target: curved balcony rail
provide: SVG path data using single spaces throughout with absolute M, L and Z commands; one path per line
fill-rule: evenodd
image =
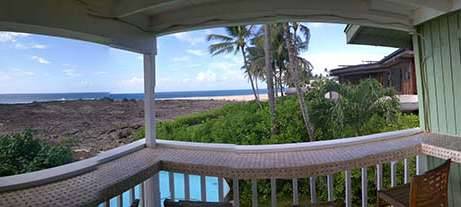
M 343 200 L 347 206 L 352 206 L 351 187 L 351 170 L 361 169 L 362 206 L 367 206 L 367 168 L 376 168 L 375 184 L 377 189 L 383 188 L 383 164 L 391 164 L 391 186 L 396 185 L 396 163 L 403 161 L 403 179 L 405 183 L 409 181 L 409 168 L 408 159 L 416 156 L 416 174 L 421 174 L 423 170 L 420 163 L 420 155 L 429 155 L 444 159 L 451 158 L 456 162 L 461 162 L 461 140 L 455 137 L 425 133 L 418 129 L 409 129 L 400 131 L 390 132 L 358 137 L 308 143 L 249 146 L 242 146 L 227 144 L 217 144 L 195 143 L 159 140 L 155 148 L 145 148 L 143 140 L 105 152 L 93 158 L 50 169 L 19 175 L 0 178 L 0 206 L 123 206 L 137 198 L 144 202 L 152 202 L 160 206 L 160 194 L 159 171 L 168 171 L 168 198 L 179 199 L 176 174 L 182 174 L 181 199 L 191 200 L 191 190 L 200 189 L 200 200 L 208 201 L 206 177 L 217 177 L 217 200 L 221 201 L 225 200 L 225 181 L 232 181 L 232 197 L 228 198 L 236 206 L 240 206 L 239 181 L 244 180 L 251 181 L 253 206 L 257 206 L 258 200 L 257 186 L 258 180 L 271 180 L 271 206 L 277 206 L 276 179 L 291 180 L 293 187 L 293 205 L 299 205 L 298 179 L 309 178 L 311 203 L 318 203 L 316 181 L 322 177 L 326 177 L 327 183 L 328 200 L 334 200 L 334 187 L 333 176 L 338 173 L 344 173 L 345 181 L 345 194 Z M 190 178 L 193 174 L 200 176 L 200 185 L 190 185 Z

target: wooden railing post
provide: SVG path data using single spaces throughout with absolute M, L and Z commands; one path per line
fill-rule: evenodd
M 345 203 L 346 207 L 352 207 L 352 200 L 351 177 L 351 172 L 350 170 L 346 170 L 345 173 Z
M 206 176 L 202 175 L 200 177 L 200 183 L 201 201 L 202 201 L 206 202 L 207 200 L 207 191 L 206 180 Z
M 361 187 L 362 193 L 361 191 L 362 197 L 362 207 L 367 207 L 368 205 L 368 183 L 367 168 L 365 167 L 363 168 L 361 168 Z
M 391 187 L 395 187 L 396 185 L 396 163 L 398 162 L 394 161 L 391 161 L 390 165 L 391 171 Z
M 298 184 L 298 180 L 297 178 L 293 178 L 292 181 L 293 198 L 293 205 L 299 205 L 299 193 Z
M 332 201 L 335 200 L 334 193 L 335 192 L 334 189 L 334 179 L 333 175 L 327 175 L 327 185 L 328 197 L 328 201 Z
M 315 176 L 311 176 L 309 179 L 310 192 L 311 202 L 313 204 L 317 203 L 318 199 L 317 200 L 316 184 L 316 178 Z
M 276 180 L 275 178 L 271 178 L 270 182 L 271 184 L 271 206 L 273 207 L 277 207 L 277 193 Z
M 224 200 L 224 178 L 222 177 L 218 177 L 218 200 L 219 202 L 223 202 Z
M 256 179 L 252 179 L 251 181 L 252 191 L 252 205 L 253 207 L 257 207 L 258 205 L 258 196 L 257 185 L 257 181 Z
M 173 171 L 168 173 L 169 177 L 169 185 L 170 199 L 175 200 L 175 180 Z
M 186 173 L 185 175 L 184 173 L 184 188 L 185 200 L 191 200 L 190 197 L 190 175 Z
M 234 207 L 238 207 L 240 206 L 239 193 L 239 181 L 237 177 L 234 177 L 233 180 L 233 191 Z

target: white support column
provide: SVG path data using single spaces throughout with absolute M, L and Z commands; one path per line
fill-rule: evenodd
M 317 203 L 317 199 L 316 184 L 316 178 L 317 177 L 313 176 L 309 178 L 310 194 L 311 203 L 313 204 Z
M 155 111 L 154 106 L 156 78 L 155 75 L 155 66 L 156 44 L 156 37 L 153 42 L 154 46 L 154 51 L 150 54 L 144 54 L 144 104 L 145 126 L 145 131 L 146 147 L 154 147 L 156 142 L 155 121 Z
M 258 205 L 258 196 L 257 185 L 257 181 L 256 179 L 252 179 L 251 181 L 252 197 L 252 207 L 257 207 Z
M 361 181 L 362 199 L 362 207 L 367 207 L 368 205 L 368 183 L 367 168 L 365 167 L 363 168 L 361 168 Z
M 328 201 L 332 201 L 335 200 L 334 195 L 335 190 L 334 187 L 334 179 L 333 175 L 327 175 L 327 187 L 328 197 Z
M 292 181 L 293 197 L 293 205 L 299 205 L 299 193 L 298 184 L 298 180 L 297 178 L 293 178 Z
M 352 196 L 351 179 L 351 172 L 350 170 L 346 170 L 345 173 L 345 206 L 348 207 L 352 207 Z
M 271 178 L 270 182 L 271 188 L 271 206 L 273 207 L 277 207 L 277 191 L 276 182 L 276 178 Z
M 396 166 L 397 162 L 395 161 L 391 161 L 390 165 L 391 171 L 391 187 L 395 187 L 397 183 L 396 182 Z

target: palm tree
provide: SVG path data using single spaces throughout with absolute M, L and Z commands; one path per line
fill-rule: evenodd
M 276 102 L 274 94 L 273 73 L 273 62 L 272 58 L 271 39 L 271 31 L 270 26 L 266 24 L 265 26 L 264 24 L 264 47 L 265 61 L 266 75 L 267 89 L 269 105 L 271 116 L 271 126 L 272 126 L 271 130 L 272 134 L 276 134 L 277 129 L 276 124 L 276 110 L 275 106 Z
M 311 64 L 307 61 L 301 62 L 298 56 L 298 52 L 301 50 L 307 50 L 309 45 L 310 37 L 310 32 L 309 28 L 303 25 L 296 23 L 285 23 L 284 25 L 285 43 L 287 48 L 288 56 L 288 67 L 289 81 L 296 89 L 299 105 L 302 114 L 305 127 L 307 131 L 309 137 L 309 141 L 314 141 L 315 139 L 314 129 L 309 116 L 309 112 L 304 99 L 304 92 L 302 88 L 307 82 L 302 80 L 302 74 L 300 66 L 305 65 L 305 68 L 311 67 Z M 298 30 L 302 33 L 303 37 L 297 35 Z
M 223 54 L 228 53 L 232 53 L 236 54 L 240 52 L 242 56 L 244 63 L 244 68 L 251 85 L 252 90 L 257 103 L 261 108 L 261 102 L 260 104 L 259 96 L 255 88 L 255 83 L 251 72 L 249 68 L 247 57 L 247 41 L 251 36 L 251 27 L 245 26 L 233 26 L 229 27 L 225 27 L 226 35 L 218 34 L 211 34 L 207 36 L 207 41 L 218 41 L 209 46 L 209 50 L 210 54 L 215 55 Z

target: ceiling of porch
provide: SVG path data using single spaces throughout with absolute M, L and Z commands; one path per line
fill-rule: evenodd
M 447 12 L 459 9 L 461 5 L 461 0 L 313 0 L 263 0 L 116 0 L 71 0 L 67 1 L 51 0 L 38 0 L 34 1 L 20 0 L 9 0 L 0 2 L 0 30 L 36 33 L 67 37 L 101 43 L 138 52 L 155 52 L 152 42 L 153 36 L 204 28 L 229 25 L 252 23 L 261 23 L 279 21 L 313 21 L 355 24 L 408 31 L 412 31 L 414 25 Z

